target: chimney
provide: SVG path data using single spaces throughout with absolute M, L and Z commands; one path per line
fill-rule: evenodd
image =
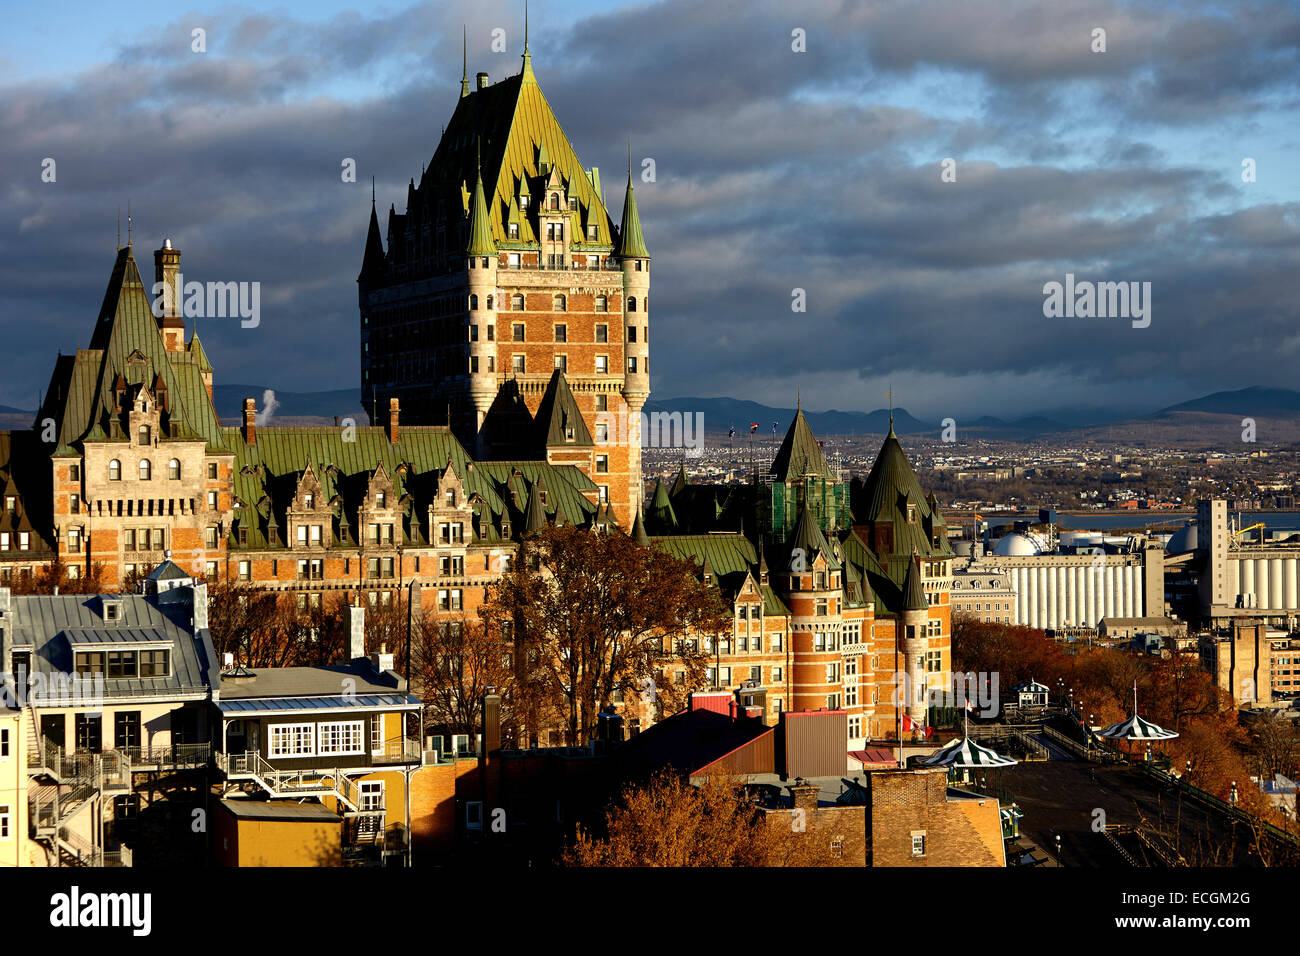
M 192 585 L 192 602 L 193 628 L 195 632 L 209 628 L 208 616 L 209 606 L 206 582 Z
M 477 75 L 477 90 L 484 90 L 489 84 L 489 74 L 486 72 L 479 72 Z
M 256 404 L 255 399 L 249 398 L 245 398 L 243 404 L 243 434 L 246 444 L 255 445 L 256 441 L 255 421 L 256 413 Z
M 813 812 L 817 809 L 820 790 L 818 786 L 806 783 L 802 777 L 797 777 L 795 783 L 788 786 L 794 808 Z
M 387 430 L 390 443 L 396 444 L 399 439 L 399 399 L 393 396 L 389 401 Z
M 484 756 L 489 756 L 501 748 L 501 698 L 496 692 L 496 687 L 489 687 L 483 698 L 483 706 L 482 747 Z
M 386 651 L 386 644 L 381 643 L 380 651 L 370 653 L 370 661 L 377 674 L 383 674 L 394 669 L 394 655 Z
M 155 306 L 158 326 L 163 335 L 166 350 L 170 352 L 185 350 L 184 325 L 180 307 L 181 285 L 182 279 L 179 269 L 180 251 L 172 247 L 171 240 L 166 238 L 162 247 L 154 252 L 155 270 L 155 283 L 162 286 L 159 296 L 162 300 L 161 307 Z
M 349 659 L 354 660 L 366 657 L 365 649 L 364 606 L 351 602 L 348 607 L 349 643 Z

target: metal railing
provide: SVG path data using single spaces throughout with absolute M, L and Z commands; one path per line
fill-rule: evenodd
M 120 748 L 135 769 L 151 768 L 170 769 L 181 769 L 205 766 L 210 762 L 212 749 L 209 743 L 197 743 L 195 744 L 176 744 L 164 746 L 136 747 Z
M 1300 845 L 1300 837 L 1281 828 L 1260 819 L 1249 813 L 1236 804 L 1222 799 L 1189 783 L 1183 778 L 1155 768 L 1145 763 L 1140 765 L 1140 769 L 1157 781 L 1180 790 L 1193 799 L 1219 810 L 1231 818 L 1259 828 L 1276 839 L 1292 845 Z
M 256 751 L 227 754 L 219 751 L 216 755 L 216 766 L 230 778 L 251 779 L 273 796 L 282 797 L 292 796 L 333 795 L 354 811 L 359 807 L 359 787 L 339 769 L 306 769 L 288 770 L 276 768 Z
M 1088 745 L 1081 744 L 1069 738 L 1050 727 L 1044 726 L 1041 730 L 1051 743 L 1082 759 L 1094 762 L 1101 762 L 1101 751 Z

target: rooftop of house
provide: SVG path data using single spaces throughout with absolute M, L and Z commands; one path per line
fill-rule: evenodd
M 159 677 L 104 677 L 104 694 L 109 698 L 171 697 L 204 694 L 219 681 L 215 655 L 207 629 L 193 630 L 193 588 L 184 587 L 156 596 L 121 594 L 87 595 L 12 595 L 0 588 L 0 651 L 6 664 L 11 664 L 13 651 L 31 653 L 31 674 L 53 675 L 74 673 L 76 651 L 103 652 L 165 648 L 170 651 L 169 674 Z

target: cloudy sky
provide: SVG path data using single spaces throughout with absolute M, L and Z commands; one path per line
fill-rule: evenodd
M 615 213 L 629 136 L 635 164 L 652 157 L 656 180 L 638 183 L 638 201 L 653 263 L 653 388 L 658 396 L 723 395 L 789 406 L 798 387 L 807 407 L 869 410 L 883 406 L 887 389 L 915 415 L 954 418 L 1090 407 L 1143 411 L 1228 387 L 1297 385 L 1300 344 L 1300 11 L 1293 2 L 1147 3 L 997 0 L 802 3 L 675 0 L 630 4 L 534 0 L 530 45 L 539 81 L 584 164 L 601 166 Z M 301 0 L 260 9 L 233 4 L 183 11 L 183 3 L 76 1 L 11 9 L 0 46 L 0 403 L 32 408 L 58 353 L 87 345 L 115 252 L 117 207 L 131 201 L 138 260 L 172 236 L 187 279 L 261 281 L 262 325 L 210 318 L 200 328 L 220 381 L 309 391 L 353 387 L 358 382 L 356 285 L 369 210 L 369 176 L 377 177 L 380 208 L 403 204 L 407 180 L 430 158 L 460 89 L 462 24 L 469 30 L 469 69 L 499 79 L 520 69 L 523 3 L 461 0 L 360 9 L 337 0 Z M 1151 325 L 1138 329 L 1125 319 L 1044 318 L 1044 282 L 1078 279 L 1151 282 Z M 356 158 L 358 183 L 341 182 L 342 158 Z M 509 53 L 491 51 L 493 29 L 505 29 Z M 806 289 L 807 313 L 791 312 L 793 289 Z M 192 52 L 193 29 L 206 30 L 207 52 Z M 41 182 L 44 158 L 56 160 L 56 182 Z M 955 182 L 942 181 L 943 160 L 955 160 Z M 1094 52 L 1094 29 L 1105 29 L 1105 52 Z M 1242 181 L 1245 160 L 1254 160 L 1255 182 Z

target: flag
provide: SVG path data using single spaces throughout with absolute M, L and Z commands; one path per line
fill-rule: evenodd
M 967 699 L 965 703 L 965 707 L 968 712 L 974 712 L 975 708 L 974 707 L 973 702 Z
M 772 432 L 774 436 L 778 433 L 778 422 L 774 421 L 772 424 Z
M 729 439 L 734 439 L 736 431 L 733 423 L 729 429 Z
M 751 424 L 751 435 L 753 435 L 757 430 L 759 426 L 759 423 L 755 422 Z

